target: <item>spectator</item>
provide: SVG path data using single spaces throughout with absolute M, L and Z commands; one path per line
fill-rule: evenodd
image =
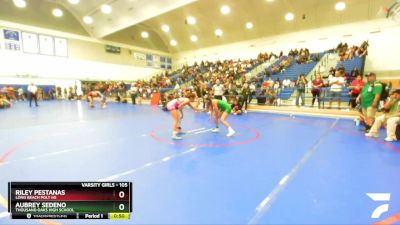
M 315 76 L 317 77 L 312 81 L 312 88 L 311 92 L 313 96 L 312 102 L 312 106 L 313 108 L 316 98 L 318 101 L 318 108 L 320 108 L 321 98 L 320 99 L 321 91 L 321 90 L 324 85 L 323 81 L 322 80 L 321 75 L 319 73 Z
M 296 82 L 297 95 L 296 98 L 296 106 L 299 106 L 299 100 L 301 97 L 301 105 L 304 106 L 305 104 L 305 89 L 307 84 L 307 80 L 305 79 L 305 75 L 303 74 L 301 74 Z
M 344 72 L 342 71 L 336 71 L 335 77 L 332 78 L 329 84 L 330 86 L 330 98 L 329 105 L 328 109 L 331 109 L 333 100 L 336 98 L 338 103 L 338 109 L 340 109 L 342 92 L 342 88 L 345 82 L 343 75 Z
M 29 100 L 29 105 L 31 108 L 32 102 L 33 99 L 35 102 L 35 106 L 37 107 L 39 106 L 37 102 L 38 87 L 32 83 L 28 86 Z
M 221 80 L 217 79 L 215 84 L 212 88 L 214 96 L 215 100 L 216 99 L 222 100 L 222 96 L 224 92 L 224 85 L 220 83 L 220 81 Z
M 365 119 L 365 132 L 369 132 L 374 120 L 376 112 L 379 102 L 382 91 L 382 85 L 380 82 L 376 81 L 376 74 L 374 73 L 370 73 L 366 75 L 367 77 L 367 82 L 361 91 L 361 95 L 358 96 L 357 101 L 357 102 L 361 102 L 362 112 L 363 116 Z
M 251 98 L 252 93 L 250 89 L 248 84 L 246 82 L 243 86 L 241 93 L 243 97 L 244 110 L 245 114 L 247 112 L 248 102 L 252 101 L 251 100 L 250 98 Z
M 400 89 L 396 89 L 398 90 L 393 91 L 388 102 L 386 103 L 384 108 L 388 110 L 388 113 L 382 115 L 376 118 L 369 132 L 365 134 L 365 136 L 370 137 L 378 137 L 379 135 L 378 131 L 382 125 L 382 124 L 386 123 L 387 125 L 386 130 L 387 128 L 387 136 L 384 140 L 390 142 L 397 140 L 396 135 L 396 127 L 398 126 L 400 119 Z
M 18 99 L 21 101 L 25 101 L 25 96 L 24 91 L 22 87 L 20 87 L 20 89 L 19 87 L 17 91 L 18 93 Z
M 9 108 L 12 106 L 12 103 L 6 99 L 2 96 L 0 94 L 0 109 Z
M 251 94 L 250 94 L 248 103 L 251 103 L 252 100 L 254 95 L 256 94 L 256 86 L 255 82 L 254 82 L 250 84 L 249 88 L 251 92 Z
M 270 88 L 268 91 L 267 98 L 268 96 L 269 105 L 276 105 L 277 97 L 277 95 L 275 91 L 273 90 L 275 89 Z
M 282 84 L 283 88 L 288 88 L 289 87 L 291 82 L 289 78 L 287 77 L 283 80 Z
M 349 104 L 352 109 L 354 109 L 356 106 L 357 105 L 356 100 L 361 91 L 361 89 L 365 86 L 365 82 L 362 79 L 362 78 L 361 74 L 358 74 L 356 78 L 352 83 L 350 87 L 351 89 L 351 91 L 349 93 L 350 101 L 349 99 Z

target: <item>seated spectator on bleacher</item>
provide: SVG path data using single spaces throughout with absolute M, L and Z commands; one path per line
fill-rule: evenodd
M 273 87 L 274 82 L 271 77 L 267 80 L 267 85 L 268 83 L 267 87 Z
M 279 72 L 280 70 L 279 66 L 277 65 L 273 65 L 273 67 L 271 69 L 271 74 L 275 74 Z
M 356 106 L 357 105 L 356 100 L 362 89 L 365 85 L 365 83 L 362 78 L 361 74 L 358 74 L 356 78 L 351 84 L 350 89 L 351 89 L 349 93 L 350 101 L 349 99 L 349 104 L 352 109 L 354 109 Z
M 370 129 L 372 125 L 379 102 L 382 91 L 382 85 L 380 82 L 376 81 L 376 74 L 372 73 L 370 73 L 366 75 L 367 78 L 367 82 L 361 91 L 361 95 L 359 95 L 357 99 L 357 103 L 361 102 L 362 112 L 362 116 L 364 117 L 365 125 L 365 130 L 367 133 Z
M 304 106 L 305 104 L 305 91 L 307 83 L 308 83 L 306 79 L 304 74 L 301 74 L 296 82 L 297 95 L 296 98 L 296 106 L 300 106 L 299 101 L 300 97 L 301 99 L 301 105 Z
M 396 128 L 399 124 L 400 120 L 400 89 L 396 89 L 391 95 L 389 100 L 385 105 L 384 109 L 385 108 L 388 112 L 376 118 L 369 132 L 365 134 L 365 136 L 370 137 L 378 137 L 379 135 L 379 130 L 382 125 L 386 123 L 387 135 L 385 139 L 385 141 L 391 142 L 397 140 L 396 135 Z
M 323 81 L 320 74 L 319 73 L 315 76 L 317 77 L 312 81 L 312 88 L 311 92 L 313 96 L 312 103 L 311 107 L 313 107 L 316 99 L 317 101 L 318 99 L 318 108 L 320 108 L 321 98 L 320 99 L 321 93 L 321 91 L 324 85 Z
M 343 76 L 344 75 L 344 71 L 342 70 L 338 70 L 340 71 L 336 71 L 335 77 L 332 78 L 329 84 L 330 88 L 330 96 L 329 105 L 328 109 L 331 109 L 333 100 L 336 98 L 337 100 L 338 105 L 338 109 L 340 109 L 342 93 L 343 89 L 342 90 L 344 83 L 345 85 L 345 80 Z

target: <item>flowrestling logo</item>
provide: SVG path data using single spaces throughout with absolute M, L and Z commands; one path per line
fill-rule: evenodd
M 389 210 L 389 203 L 391 195 L 391 193 L 366 193 L 366 195 L 374 201 L 382 203 L 381 205 L 377 206 L 371 215 L 371 218 L 375 219 L 379 219 L 383 213 L 388 212 Z

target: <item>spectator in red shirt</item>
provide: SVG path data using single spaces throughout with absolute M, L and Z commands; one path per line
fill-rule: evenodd
M 311 92 L 313 96 L 312 102 L 312 106 L 313 108 L 316 98 L 318 101 L 318 108 L 320 108 L 320 106 L 321 98 L 320 100 L 321 90 L 324 85 L 322 78 L 321 80 L 321 75 L 319 73 L 315 76 L 317 77 L 312 81 L 312 88 Z
M 362 88 L 365 86 L 365 82 L 363 81 L 362 76 L 361 74 L 358 74 L 356 79 L 352 81 L 351 86 L 350 85 L 351 90 L 349 93 L 350 98 L 349 103 L 349 104 L 353 110 L 356 106 L 357 105 L 356 100 L 360 93 Z

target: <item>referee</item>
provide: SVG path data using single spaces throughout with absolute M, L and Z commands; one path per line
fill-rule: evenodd
M 33 98 L 35 102 L 35 106 L 37 107 L 39 106 L 37 102 L 37 95 L 38 89 L 36 85 L 33 84 L 35 83 L 31 83 L 28 87 L 29 103 L 30 108 L 32 105 L 32 100 Z

